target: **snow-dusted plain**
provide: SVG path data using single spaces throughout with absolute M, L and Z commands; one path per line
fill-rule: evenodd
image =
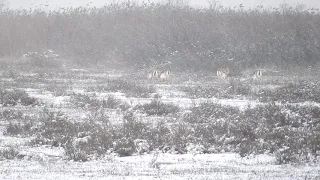
M 92 160 L 87 162 L 77 162 L 66 159 L 63 148 L 59 148 L 46 145 L 47 146 L 31 147 L 28 144 L 32 138 L 14 137 L 4 135 L 6 121 L 0 121 L 0 148 L 3 149 L 11 147 L 16 149 L 25 156 L 21 159 L 8 160 L 0 159 L 0 179 L 18 180 L 51 179 L 146 179 L 262 179 L 287 179 L 320 179 L 320 166 L 317 164 L 299 164 L 277 165 L 274 157 L 268 154 L 242 158 L 240 155 L 231 153 L 213 154 L 188 154 L 180 155 L 176 154 L 160 153 L 154 162 L 153 161 L 157 152 L 154 151 L 149 154 L 129 156 L 131 157 L 119 157 L 112 153 L 106 155 L 102 158 L 98 158 L 92 157 Z M 10 107 L 2 107 L 2 109 L 15 109 L 20 110 L 31 116 L 41 109 L 44 106 L 54 111 L 60 111 L 66 114 L 74 120 L 80 120 L 88 117 L 88 111 L 74 107 L 69 104 L 70 94 L 55 95 L 52 89 L 43 89 L 42 84 L 37 82 L 32 82 L 26 87 L 22 84 L 20 88 L 25 90 L 29 95 L 38 99 L 43 103 L 43 106 L 29 107 L 20 106 Z M 157 93 L 161 95 L 161 101 L 168 103 L 172 103 L 179 106 L 185 110 L 202 102 L 212 102 L 224 105 L 235 106 L 241 109 L 255 106 L 261 102 L 244 98 L 234 99 L 202 98 L 190 98 L 184 92 L 179 91 L 177 87 L 185 83 L 160 82 L 149 82 L 145 80 L 143 81 L 155 85 Z M 92 90 L 92 87 L 102 80 L 110 78 L 121 78 L 121 75 L 107 73 L 91 74 L 87 72 L 89 76 L 83 77 L 84 70 L 74 70 L 72 83 L 68 85 L 66 91 L 72 93 L 94 94 L 101 99 L 105 98 L 109 95 L 113 95 L 117 99 L 128 103 L 133 106 L 146 103 L 151 102 L 153 98 L 146 98 L 126 97 L 123 93 L 117 92 L 96 92 Z M 116 123 L 121 121 L 122 114 L 115 110 L 110 110 L 108 114 L 112 122 Z M 68 82 L 71 80 L 58 77 L 58 78 L 47 79 L 44 83 L 55 83 Z M 16 81 L 9 78 L 6 82 L 11 83 Z M 307 103 L 304 105 L 320 105 L 315 103 Z M 192 86 L 192 81 L 189 81 L 188 86 Z M 23 74 L 27 78 L 30 74 Z M 160 117 L 152 117 L 155 119 Z M 219 82 L 223 85 L 224 82 Z
M 282 165 L 275 165 L 272 157 L 263 155 L 250 158 L 241 158 L 235 154 L 190 155 L 181 155 L 161 154 L 157 160 L 158 166 L 154 168 L 149 165 L 153 156 L 152 154 L 140 156 L 122 157 L 107 156 L 103 159 L 95 160 L 88 162 L 79 162 L 67 161 L 53 157 L 49 158 L 39 152 L 39 160 L 25 160 L 1 161 L 0 178 L 5 179 L 68 179 L 262 179 L 315 179 L 319 179 L 319 167 L 306 165 L 302 166 Z

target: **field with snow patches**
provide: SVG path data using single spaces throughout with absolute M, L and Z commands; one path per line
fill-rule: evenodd
M 124 117 L 129 110 L 138 121 L 155 125 L 159 122 L 175 125 L 187 114 L 194 112 L 193 108 L 198 107 L 204 103 L 218 104 L 222 107 L 228 107 L 237 108 L 242 111 L 266 104 L 271 100 L 261 95 L 260 90 L 273 91 L 273 89 L 301 80 L 313 82 L 315 77 L 302 77 L 298 75 L 280 78 L 271 76 L 267 76 L 256 82 L 250 82 L 240 79 L 234 82 L 221 80 L 212 75 L 205 78 L 177 78 L 185 75 L 173 74 L 169 81 L 161 82 L 154 80 L 147 80 L 145 73 L 138 74 L 107 72 L 90 72 L 90 70 L 72 69 L 70 71 L 46 73 L 45 72 L 13 73 L 2 72 L 1 80 L 3 97 L 7 97 L 5 93 L 14 90 L 21 90 L 27 93 L 30 98 L 35 98 L 37 102 L 23 105 L 22 99 L 17 100 L 17 103 L 1 105 L 0 127 L 0 179 L 24 180 L 45 179 L 199 179 L 306 179 L 314 180 L 320 179 L 320 162 L 319 158 L 311 162 L 279 164 L 275 155 L 269 152 L 240 156 L 237 150 L 232 149 L 234 142 L 214 149 L 206 146 L 206 151 L 195 148 L 187 148 L 186 153 L 179 153 L 175 150 L 165 152 L 157 147 L 150 147 L 150 151 L 139 154 L 135 151 L 128 156 L 120 157 L 115 150 L 115 145 L 113 141 L 113 147 L 101 154 L 90 153 L 83 162 L 67 157 L 63 144 L 54 145 L 40 137 L 41 143 L 35 143 L 41 131 L 37 129 L 42 122 L 30 122 L 36 119 L 52 116 L 56 117 L 59 112 L 71 122 L 79 122 L 86 121 L 91 118 L 96 119 L 98 113 L 105 114 L 112 126 L 120 126 L 124 121 Z M 140 110 L 145 105 L 158 101 L 180 109 L 171 113 L 164 109 L 164 115 L 148 114 L 148 109 Z M 319 103 L 311 99 L 292 101 L 290 99 L 285 101 L 285 97 L 281 96 L 284 100 L 275 103 L 312 107 L 319 107 Z M 25 126 L 19 129 L 23 123 L 31 123 L 30 127 Z M 229 140 L 235 137 L 224 137 L 224 143 Z M 196 144 L 198 140 L 192 140 L 192 144 Z M 9 150 L 8 155 L 4 155 L 5 150 Z M 70 140 L 84 137 L 76 136 Z M 221 117 L 216 121 L 223 121 Z M 11 132 L 7 129 L 11 125 Z M 93 141 L 90 136 L 89 142 Z M 127 81 L 133 83 L 128 85 Z M 203 91 L 196 91 L 202 88 Z M 66 137 L 58 137 L 62 139 Z

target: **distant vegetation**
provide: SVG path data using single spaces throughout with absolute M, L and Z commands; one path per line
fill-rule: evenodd
M 0 37 L 0 58 L 12 56 L 19 57 L 29 52 L 40 52 L 51 49 L 64 57 L 82 65 L 91 64 L 122 64 L 133 65 L 138 68 L 152 65 L 166 61 L 171 61 L 173 68 L 200 70 L 212 69 L 231 62 L 235 66 L 245 68 L 255 65 L 274 65 L 285 67 L 289 64 L 303 66 L 315 65 L 319 61 L 320 55 L 320 15 L 317 9 L 307 9 L 303 6 L 290 7 L 284 4 L 278 8 L 268 8 L 258 7 L 245 11 L 241 6 L 234 8 L 229 8 L 218 6 L 213 3 L 208 9 L 195 8 L 184 4 L 148 3 L 140 6 L 130 1 L 121 3 L 112 3 L 100 8 L 81 7 L 77 8 L 63 8 L 59 10 L 48 12 L 41 10 L 10 10 L 0 7 L 0 22 L 1 26 Z M 226 61 L 231 58 L 234 61 Z

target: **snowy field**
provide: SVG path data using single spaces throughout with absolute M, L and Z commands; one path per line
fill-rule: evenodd
M 256 2 L 250 1 L 224 3 L 213 0 L 166 0 L 164 4 L 145 3 L 141 0 L 104 1 L 72 0 L 57 1 L 37 0 L 0 0 L 0 179 L 93 179 L 283 179 L 320 180 L 320 74 L 319 69 L 320 15 L 319 4 L 313 0 L 305 1 L 306 5 L 297 4 L 303 0 L 293 0 L 287 4 L 271 0 L 267 2 Z
M 12 160 L 0 159 L 0 179 L 10 179 L 14 180 L 21 179 L 120 179 L 262 179 L 308 179 L 313 180 L 320 179 L 320 166 L 316 163 L 278 165 L 274 156 L 270 154 L 242 157 L 235 153 L 204 154 L 198 153 L 177 154 L 163 153 L 157 154 L 157 151 L 152 151 L 148 154 L 139 155 L 135 154 L 128 157 L 119 157 L 114 153 L 110 152 L 102 157 L 93 157 L 87 162 L 77 162 L 67 159 L 63 148 L 48 145 L 38 146 L 31 146 L 30 142 L 33 137 L 8 136 L 4 133 L 9 121 L 2 119 L 0 123 L 0 149 L 13 148 L 17 150 L 21 156 Z M 8 107 L 0 107 L 4 110 L 13 109 L 18 110 L 31 117 L 38 114 L 45 107 L 56 112 L 63 112 L 74 121 L 80 121 L 90 116 L 90 107 L 76 107 L 70 100 L 73 93 L 93 95 L 99 99 L 104 99 L 111 95 L 116 99 L 134 106 L 146 104 L 152 102 L 153 97 L 128 97 L 124 92 L 109 92 L 95 91 L 95 87 L 109 81 L 111 79 L 126 79 L 125 75 L 110 73 L 89 73 L 85 70 L 74 70 L 69 77 L 56 74 L 50 77 L 33 80 L 34 74 L 21 74 L 14 78 L 3 78 L 4 83 L 8 89 L 16 87 L 23 90 L 41 102 L 38 106 L 25 106 L 19 105 Z M 191 98 L 187 93 L 182 91 L 179 87 L 196 87 L 198 81 L 188 80 L 182 81 L 173 76 L 172 80 L 167 82 L 161 82 L 146 80 L 145 75 L 137 75 L 141 78 L 136 83 L 146 86 L 155 86 L 155 94 L 159 95 L 162 102 L 179 106 L 183 112 L 188 112 L 190 108 L 206 102 L 216 103 L 225 106 L 237 107 L 241 110 L 263 104 L 256 99 L 248 97 L 223 98 L 219 97 L 205 98 Z M 121 123 L 124 114 L 118 109 L 107 109 L 106 111 L 113 124 Z M 265 80 L 254 84 L 255 88 L 266 88 L 271 89 L 282 84 L 268 84 L 269 80 L 266 76 Z M 148 117 L 144 114 L 137 113 L 139 117 L 148 121 L 171 118 L 172 122 L 179 117 L 160 117 L 154 116 Z M 212 75 L 212 80 L 206 83 L 218 87 L 224 87 L 228 84 Z M 312 102 L 304 102 L 304 106 L 319 106 L 319 104 Z M 63 93 L 57 93 L 61 88 L 65 89 Z
M 158 167 L 153 168 L 149 165 L 154 155 L 149 155 L 126 157 L 115 157 L 111 155 L 99 160 L 95 160 L 88 162 L 79 162 L 67 161 L 56 158 L 49 158 L 39 153 L 39 160 L 25 160 L 3 161 L 0 162 L 1 167 L 0 174 L 1 179 L 64 179 L 262 179 L 287 179 L 307 179 L 314 180 L 319 179 L 320 168 L 315 166 L 309 166 L 275 165 L 272 157 L 263 155 L 247 158 L 242 158 L 235 154 L 190 155 L 181 155 L 161 154 L 157 161 Z

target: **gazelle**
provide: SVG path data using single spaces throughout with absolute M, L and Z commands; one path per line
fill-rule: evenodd
M 259 68 L 257 71 L 256 69 L 252 75 L 252 79 L 255 80 L 256 80 L 262 77 L 262 72 Z
M 170 70 L 165 70 L 161 71 L 159 70 L 156 70 L 152 71 L 152 72 L 148 74 L 148 79 L 154 79 L 152 78 L 157 79 L 159 79 L 163 81 L 166 80 L 168 80 L 169 76 L 170 76 L 171 72 Z
M 148 79 L 158 78 L 159 76 L 159 71 L 157 70 L 155 70 L 153 71 L 148 74 Z
M 229 68 L 221 68 L 217 70 L 217 75 L 219 78 L 226 79 L 229 74 L 230 73 Z
M 163 81 L 165 80 L 169 80 L 168 79 L 171 73 L 170 70 L 164 70 L 166 71 L 162 71 L 159 76 L 159 79 Z

